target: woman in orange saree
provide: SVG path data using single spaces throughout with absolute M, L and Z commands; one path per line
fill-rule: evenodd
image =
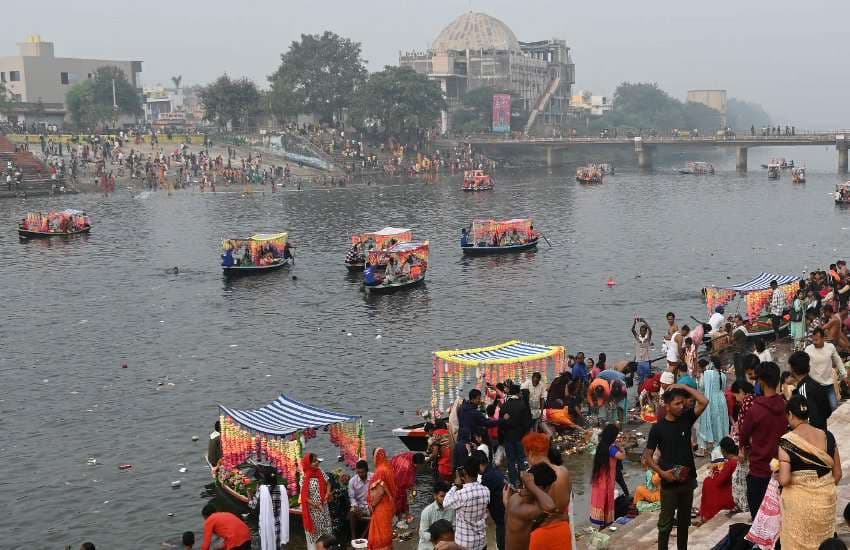
M 396 491 L 395 474 L 383 448 L 376 448 L 374 452 L 375 471 L 369 486 L 368 501 L 371 512 L 371 518 L 368 537 L 368 550 L 391 550 L 393 546 L 393 521 L 395 513 L 395 503 Z

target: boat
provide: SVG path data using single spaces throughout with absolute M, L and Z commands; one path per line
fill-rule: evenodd
M 686 168 L 678 169 L 677 172 L 682 175 L 712 175 L 716 172 L 712 163 L 700 161 L 687 162 Z
M 840 184 L 836 185 L 834 196 L 834 200 L 835 204 L 850 204 L 850 181 Z
M 772 294 L 770 283 L 775 280 L 777 284 L 777 290 L 785 294 L 787 304 L 791 304 L 796 293 L 800 286 L 800 278 L 793 275 L 780 275 L 763 272 L 751 280 L 731 286 L 721 287 L 707 287 L 703 289 L 709 313 L 713 312 L 717 306 L 724 306 L 734 300 L 741 300 L 746 305 L 747 315 L 742 326 L 735 330 L 742 330 L 748 338 L 760 338 L 772 335 L 774 331 L 770 315 L 763 314 L 763 310 L 769 305 Z M 780 322 L 780 332 L 786 332 L 790 326 L 790 321 L 787 317 Z M 705 339 L 710 336 L 706 332 Z
M 404 228 L 385 227 L 381 230 L 352 235 L 352 244 L 347 254 L 345 261 L 346 266 L 349 272 L 354 272 L 363 271 L 366 261 L 368 251 L 372 249 L 385 250 L 396 243 L 410 242 L 413 238 L 412 230 Z
M 433 366 L 430 370 L 432 381 L 431 402 L 430 409 L 422 415 L 425 421 L 430 421 L 438 427 L 444 427 L 449 416 L 450 408 L 461 393 L 465 395 L 473 386 L 485 392 L 488 384 L 496 384 L 509 378 L 520 383 L 534 372 L 540 372 L 544 381 L 551 380 L 565 369 L 567 359 L 565 347 L 556 345 L 543 345 L 517 340 L 513 340 L 496 345 L 477 348 L 437 351 L 433 353 Z M 419 423 L 397 428 L 392 432 L 410 450 L 420 452 L 427 447 L 427 435 L 424 430 L 424 424 Z
M 339 461 L 353 469 L 358 461 L 366 456 L 365 434 L 361 417 L 342 414 L 316 408 L 281 395 L 275 401 L 258 409 L 242 410 L 219 406 L 222 456 L 214 465 L 206 458 L 217 489 L 226 496 L 242 511 L 247 511 L 248 493 L 254 493 L 264 470 L 274 470 L 281 484 L 288 489 L 290 515 L 301 515 L 299 482 L 300 476 L 300 462 L 305 454 L 304 443 L 327 431 L 331 443 L 339 448 Z
M 483 170 L 469 170 L 464 172 L 464 176 L 462 190 L 470 192 L 492 190 L 495 184 L 494 179 Z
M 576 172 L 576 181 L 585 184 L 599 184 L 603 183 L 605 173 L 598 165 L 588 165 L 583 167 L 578 168 Z
M 795 167 L 791 169 L 791 177 L 793 183 L 806 183 L 806 171 L 805 167 Z
M 368 261 L 376 270 L 374 283 L 370 284 L 364 281 L 364 287 L 369 294 L 386 294 L 393 293 L 406 288 L 410 288 L 424 283 L 426 271 L 428 266 L 429 248 L 429 241 L 413 241 L 405 243 L 399 243 L 385 250 L 369 250 Z M 377 272 L 379 266 L 383 267 L 384 273 Z M 366 270 L 364 277 L 368 279 L 370 272 Z
M 290 265 L 292 259 L 287 232 L 279 233 L 259 233 L 247 238 L 233 238 L 222 241 L 222 268 L 225 275 L 230 276 L 252 275 L 276 271 Z
M 474 256 L 520 252 L 536 248 L 540 236 L 534 229 L 532 219 L 512 219 L 503 221 L 489 220 L 473 220 L 469 230 L 462 229 L 461 246 L 464 255 Z
M 604 175 L 614 175 L 615 171 L 612 163 L 597 163 L 596 166 L 601 170 Z
M 772 162 L 768 164 L 767 173 L 768 179 L 774 180 L 780 178 L 781 174 L 781 164 L 772 161 Z
M 37 212 L 29 212 L 18 224 L 18 235 L 22 238 L 37 238 L 66 237 L 89 233 L 91 229 L 90 219 L 84 211 L 71 209 L 59 211 L 52 211 L 47 213 Z

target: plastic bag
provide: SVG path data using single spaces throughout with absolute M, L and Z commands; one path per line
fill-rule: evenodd
M 506 466 L 506 453 L 504 447 L 500 445 L 496 450 L 494 454 L 494 458 L 493 461 L 494 465 L 499 466 Z
M 778 481 L 774 476 L 770 481 L 763 500 L 756 515 L 752 525 L 748 533 L 745 538 L 763 550 L 772 550 L 780 534 L 781 522 L 781 500 Z

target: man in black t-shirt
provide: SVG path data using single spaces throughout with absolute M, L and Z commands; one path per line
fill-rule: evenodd
M 658 550 L 667 550 L 675 513 L 677 520 L 677 549 L 686 550 L 687 545 L 694 491 L 696 487 L 696 471 L 691 443 L 691 428 L 708 404 L 708 398 L 698 391 L 687 386 L 674 384 L 666 389 L 663 397 L 666 413 L 650 430 L 646 448 L 643 455 L 643 461 L 661 477 L 661 509 L 658 521 Z M 690 397 L 696 400 L 695 408 L 686 408 L 686 402 Z M 660 454 L 658 462 L 653 458 L 656 448 Z

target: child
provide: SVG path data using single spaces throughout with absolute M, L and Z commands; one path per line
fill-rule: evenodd
M 183 550 L 193 550 L 195 542 L 195 538 L 194 533 L 190 531 L 185 531 L 182 536 L 182 540 Z

